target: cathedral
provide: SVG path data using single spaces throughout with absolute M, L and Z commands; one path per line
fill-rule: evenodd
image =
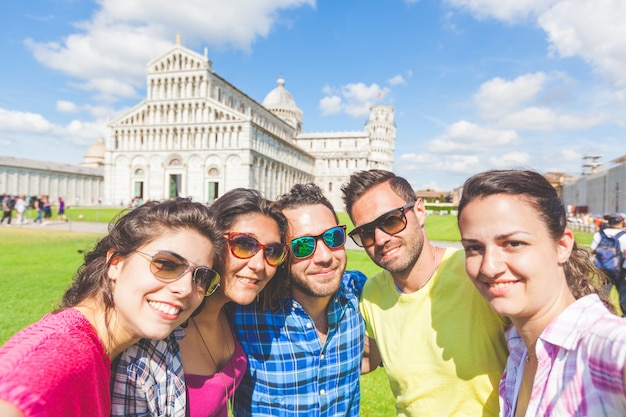
M 135 197 L 145 200 L 157 200 L 179 196 L 189 197 L 208 204 L 228 190 L 239 187 L 259 189 L 271 200 L 286 192 L 296 183 L 314 182 L 319 185 L 338 211 L 343 210 L 340 187 L 353 172 L 375 168 L 392 170 L 396 132 L 393 107 L 381 105 L 373 106 L 363 131 L 329 132 L 304 132 L 302 112 L 285 86 L 285 80 L 281 78 L 260 104 L 213 71 L 206 51 L 201 55 L 181 45 L 179 37 L 174 48 L 146 65 L 147 79 L 146 98 L 109 124 L 104 147 L 104 204 L 127 205 Z

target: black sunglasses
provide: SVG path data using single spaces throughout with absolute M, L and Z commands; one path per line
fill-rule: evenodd
M 349 233 L 349 235 L 356 244 L 361 247 L 367 247 L 372 246 L 375 242 L 375 229 L 377 228 L 390 235 L 393 235 L 401 232 L 406 228 L 407 222 L 405 211 L 413 208 L 416 202 L 417 201 L 413 201 L 399 208 L 388 211 L 377 218 L 373 221 L 358 227 Z
M 346 225 L 341 225 L 329 229 L 322 233 L 316 236 L 302 236 L 291 240 L 291 250 L 295 258 L 302 259 L 312 256 L 316 249 L 316 241 L 321 238 L 322 240 L 328 248 L 333 249 L 339 248 L 345 244 L 345 233 Z
M 274 266 L 278 266 L 284 261 L 287 251 L 286 246 L 278 242 L 265 245 L 261 243 L 254 237 L 245 233 L 239 232 L 231 232 L 224 234 L 227 238 L 230 250 L 233 256 L 240 259 L 249 259 L 262 249 L 264 258 L 269 265 Z
M 150 254 L 137 250 L 136 252 L 149 258 L 150 260 L 150 269 L 153 275 L 162 282 L 168 283 L 173 282 L 179 279 L 186 273 L 193 268 L 192 273 L 192 280 L 205 296 L 209 296 L 213 294 L 220 285 L 220 277 L 219 273 L 208 267 L 195 265 L 183 257 L 173 252 L 167 251 L 159 251 L 154 254 Z

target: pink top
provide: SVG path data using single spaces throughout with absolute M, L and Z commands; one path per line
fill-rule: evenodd
M 109 416 L 111 405 L 109 386 L 111 363 L 94 329 L 88 321 L 78 310 L 68 309 L 57 313 L 48 314 L 37 322 L 15 334 L 0 350 L 0 398 L 10 403 L 22 411 L 25 417 L 54 416 Z
M 239 341 L 236 339 L 235 351 L 230 361 L 217 373 L 211 376 L 207 376 L 190 374 L 185 374 L 185 381 L 187 388 L 188 395 L 187 408 L 187 416 L 194 417 L 228 417 L 228 400 L 225 394 L 228 390 L 228 397 L 230 400 L 242 380 L 247 368 L 247 358 Z

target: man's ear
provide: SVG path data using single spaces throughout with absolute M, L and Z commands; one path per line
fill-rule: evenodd
M 412 209 L 415 213 L 417 217 L 419 223 L 421 228 L 423 228 L 426 220 L 426 211 L 424 203 L 422 199 L 418 198 L 415 203 L 414 207 Z

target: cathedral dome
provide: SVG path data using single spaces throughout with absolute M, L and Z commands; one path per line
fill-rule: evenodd
M 285 81 L 281 76 L 277 81 L 277 87 L 268 93 L 262 103 L 263 106 L 294 128 L 296 133 L 300 133 L 302 128 L 302 112 L 298 107 L 295 101 L 289 92 L 284 87 Z
M 285 81 L 281 76 L 277 81 L 277 87 L 268 93 L 262 103 L 264 107 L 270 110 L 299 110 L 297 105 L 291 94 L 284 88 Z
M 87 166 L 104 166 L 105 145 L 103 139 L 99 138 L 97 142 L 90 146 L 87 150 L 85 154 L 84 160 L 80 165 Z

